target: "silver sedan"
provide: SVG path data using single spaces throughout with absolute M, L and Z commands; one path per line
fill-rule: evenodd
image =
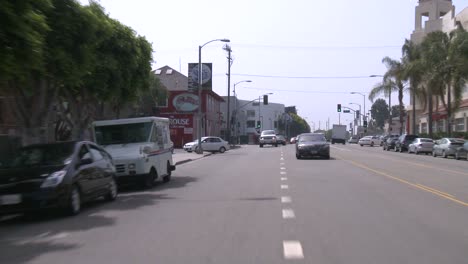
M 434 157 L 441 156 L 445 158 L 449 156 L 455 156 L 455 155 L 457 148 L 462 147 L 466 140 L 454 138 L 443 138 L 441 139 L 436 141 L 433 147 L 433 149 L 432 153 Z
M 423 153 L 427 154 L 432 153 L 433 149 L 434 142 L 432 139 L 428 138 L 417 138 L 409 145 L 408 152 L 409 153 L 414 153 L 416 154 Z

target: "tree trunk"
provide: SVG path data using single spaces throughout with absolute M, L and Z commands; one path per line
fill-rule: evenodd
M 389 125 L 388 130 L 388 134 L 391 134 L 391 129 L 393 128 L 391 128 L 393 116 L 392 118 L 392 113 L 391 109 L 392 111 L 391 102 L 391 91 L 390 89 L 389 96 L 389 118 L 388 123 Z
M 415 85 L 414 80 L 411 79 L 410 82 L 412 94 L 412 100 L 413 98 L 412 105 L 412 134 L 417 134 L 416 129 L 416 89 L 417 85 Z
M 403 134 L 403 123 L 404 113 L 403 96 L 403 84 L 399 85 L 398 97 L 399 99 L 399 106 L 400 114 L 399 112 L 400 130 L 400 135 Z
M 433 138 L 433 122 L 432 118 L 433 112 L 433 103 L 432 92 L 430 88 L 428 90 L 428 133 L 430 138 Z
M 446 125 L 447 129 L 446 128 L 449 137 L 453 136 L 452 135 L 451 116 L 451 87 L 450 82 L 447 88 L 447 108 L 446 106 L 447 112 L 447 121 Z

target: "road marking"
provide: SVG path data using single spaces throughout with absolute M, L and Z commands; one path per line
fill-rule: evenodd
M 291 219 L 295 218 L 295 214 L 293 210 L 291 209 L 283 209 L 282 211 L 282 215 L 283 219 Z
M 352 164 L 357 167 L 370 171 L 383 176 L 406 184 L 412 186 L 416 188 L 424 191 L 429 192 L 443 198 L 450 200 L 454 202 L 468 207 L 468 203 L 462 201 L 454 198 L 454 196 L 435 189 L 425 186 L 417 184 L 412 183 L 403 179 L 390 175 L 384 172 L 373 169 L 357 162 L 351 160 L 347 160 L 340 157 L 339 156 L 340 159 Z
M 281 162 L 280 165 L 285 165 L 285 163 L 283 162 Z
M 282 156 L 280 160 L 284 160 L 284 158 Z
M 288 185 L 281 185 L 281 189 L 288 189 L 289 188 Z
M 454 198 L 454 196 L 444 192 L 437 190 L 421 184 L 417 184 L 417 185 L 422 187 L 423 188 L 430 190 L 434 192 L 436 192 L 442 195 L 449 196 L 449 197 Z
M 288 174 L 286 172 L 282 171 L 279 173 L 283 175 Z
M 286 170 L 286 168 L 284 167 L 279 168 L 282 170 Z
M 287 259 L 302 259 L 304 258 L 303 251 L 301 244 L 299 241 L 283 241 L 283 246 L 284 258 Z
M 281 202 L 284 203 L 291 203 L 292 201 L 291 197 L 287 196 L 282 196 L 281 198 Z
M 286 181 L 287 179 L 287 177 L 281 177 L 281 181 Z
M 332 148 L 342 151 L 346 151 L 350 152 L 352 150 L 340 148 L 339 147 L 331 146 Z

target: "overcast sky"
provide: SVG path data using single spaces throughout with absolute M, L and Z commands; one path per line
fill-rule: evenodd
M 156 1 L 142 0 L 99 0 L 109 15 L 133 29 L 152 43 L 154 51 L 154 70 L 167 65 L 187 75 L 187 63 L 198 62 L 198 46 L 214 39 L 230 38 L 234 61 L 232 67 L 231 88 L 233 83 L 243 80 L 252 80 L 252 83 L 242 83 L 236 86 L 236 91 L 240 99 L 251 100 L 271 91 L 270 101 L 288 106 L 295 105 L 300 116 L 305 117 L 311 126 L 314 121 L 317 129 L 320 120 L 322 129 L 328 117 L 332 123 L 338 123 L 337 104 L 359 108 L 349 102 L 363 104 L 363 96 L 349 94 L 354 92 L 368 93 L 381 78 L 368 78 L 369 75 L 384 73 L 386 69 L 381 61 L 384 56 L 401 59 L 401 46 L 414 30 L 416 0 L 335 0 L 331 1 L 299 0 L 284 1 L 276 0 L 238 0 L 234 1 L 216 0 L 160 0 Z M 222 49 L 225 43 L 213 42 L 202 48 L 202 62 L 213 62 L 213 90 L 220 95 L 227 95 L 227 53 Z M 453 0 L 457 14 L 468 5 L 468 0 Z M 351 114 L 341 114 L 341 122 L 348 124 L 352 119 Z M 247 75 L 302 77 L 310 78 L 279 78 L 252 76 Z M 366 110 L 370 109 L 372 103 L 366 99 Z M 398 102 L 395 94 L 392 98 L 392 105 Z M 409 103 L 409 95 L 405 93 L 405 103 Z M 80 0 L 84 5 L 88 0 Z

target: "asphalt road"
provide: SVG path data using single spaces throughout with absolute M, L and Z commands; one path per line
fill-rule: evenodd
M 377 147 L 360 147 L 356 145 L 332 145 L 330 160 L 314 159 L 296 160 L 293 145 L 277 147 L 247 146 L 221 154 L 217 154 L 178 166 L 171 183 L 158 185 L 149 191 L 125 190 L 114 203 L 97 202 L 90 205 L 77 217 L 45 216 L 33 219 L 18 217 L 0 222 L 0 263 L 162 263 L 166 264 L 197 263 L 254 263 L 387 264 L 404 263 L 419 264 L 437 263 L 468 264 L 468 162 L 402 153 L 387 152 Z

